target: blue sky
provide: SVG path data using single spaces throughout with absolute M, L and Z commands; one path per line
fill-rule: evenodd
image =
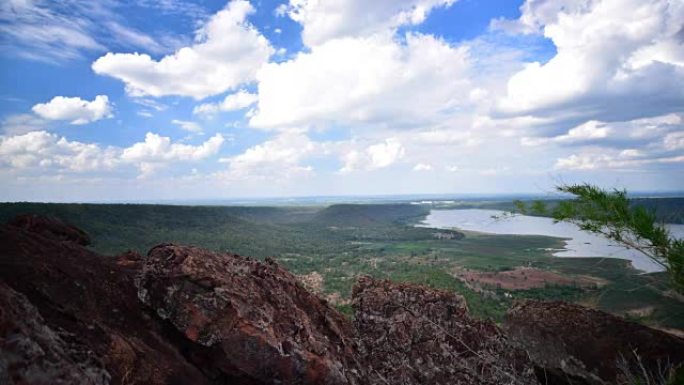
M 558 183 L 586 182 L 641 191 L 684 191 L 684 6 L 680 0 L 499 0 L 389 0 L 191 1 L 169 0 L 123 1 L 65 1 L 9 0 L 0 4 L 0 200 L 79 201 L 197 199 L 248 197 L 440 193 L 547 193 Z

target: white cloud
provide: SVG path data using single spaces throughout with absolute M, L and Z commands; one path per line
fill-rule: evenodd
M 135 103 L 150 109 L 152 109 L 159 112 L 168 109 L 168 106 L 153 99 L 149 98 L 136 97 L 131 99 Z
M 566 134 L 549 138 L 522 137 L 521 144 L 525 146 L 536 146 L 549 143 L 549 142 L 560 143 L 578 143 L 607 138 L 612 133 L 612 128 L 604 123 L 592 120 L 569 130 Z
M 457 129 L 434 129 L 413 133 L 414 132 L 409 133 L 410 139 L 420 144 L 450 146 L 476 146 L 482 143 L 482 139 L 476 135 L 473 131 L 455 128 Z
M 627 120 L 681 111 L 684 104 L 684 70 L 683 61 L 684 43 L 679 36 L 684 18 L 684 5 L 678 0 L 600 0 L 581 2 L 561 0 L 536 1 L 528 0 L 524 6 L 520 23 L 528 28 L 525 32 L 543 31 L 544 36 L 552 40 L 558 53 L 546 63 L 532 62 L 508 80 L 507 95 L 500 102 L 499 107 L 502 112 L 513 115 L 549 116 L 557 120 L 599 120 L 604 121 Z
M 611 150 L 605 149 L 596 149 L 562 158 L 558 158 L 555 165 L 555 169 L 572 170 L 594 170 L 609 169 L 626 170 L 639 169 L 646 165 L 661 164 L 684 164 L 684 154 L 680 153 L 669 154 L 656 151 L 651 151 L 647 152 L 640 149 Z
M 97 170 L 110 169 L 116 164 L 116 150 L 109 148 L 102 148 L 96 144 L 88 144 L 75 141 L 69 141 L 65 138 L 45 131 L 34 131 L 21 135 L 0 137 L 0 163 L 16 169 L 33 168 L 31 167 L 50 168 L 78 172 Z
M 589 121 L 571 129 L 565 134 L 552 137 L 523 137 L 520 142 L 524 146 L 547 146 L 551 144 L 578 146 L 600 146 L 612 148 L 621 148 L 638 145 L 644 147 L 667 148 L 667 145 L 663 146 L 663 142 L 668 143 L 672 147 L 673 138 L 677 137 L 677 132 L 681 132 L 684 128 L 681 117 L 675 113 L 665 115 L 620 122 L 611 122 Z
M 84 100 L 77 97 L 72 97 L 56 96 L 47 103 L 37 104 L 32 107 L 33 112 L 45 119 L 52 120 L 65 120 L 74 125 L 79 125 L 88 123 L 112 116 L 112 107 L 106 95 L 97 95 L 93 101 Z
M 225 8 L 214 15 L 208 21 L 197 33 L 195 45 L 182 48 L 175 52 L 156 61 L 146 54 L 132 53 L 109 53 L 93 62 L 92 67 L 96 73 L 111 76 L 121 80 L 126 84 L 127 91 L 133 96 L 148 95 L 154 96 L 173 95 L 189 96 L 198 99 L 222 93 L 254 80 L 258 68 L 268 60 L 274 51 L 265 37 L 258 32 L 245 18 L 255 10 L 248 1 L 240 0 L 232 0 Z
M 15 114 L 7 117 L 1 122 L 2 133 L 10 135 L 18 135 L 33 131 L 43 130 L 48 123 L 47 121 L 32 114 Z
M 433 166 L 431 164 L 427 163 L 417 163 L 413 168 L 414 171 L 429 171 L 433 170 Z
M 90 24 L 87 18 L 76 16 L 69 16 L 58 3 L 54 8 L 41 2 L 14 0 L 0 2 L 0 32 L 3 36 L 3 47 L 24 58 L 35 60 L 51 62 L 68 60 L 81 57 L 82 51 L 104 51 L 104 46 L 93 38 L 90 32 Z M 96 3 L 90 6 L 82 2 L 71 2 L 71 12 L 78 14 L 91 13 L 100 8 Z
M 125 148 L 121 151 L 120 160 L 124 163 L 128 163 L 136 165 L 140 171 L 139 177 L 148 177 L 161 168 L 166 166 L 170 163 L 178 162 L 199 161 L 217 154 L 224 142 L 224 138 L 221 134 L 217 134 L 210 138 L 202 144 L 196 146 L 179 143 L 173 143 L 169 137 L 165 137 L 149 132 L 145 135 L 145 141 L 136 143 L 129 147 Z
M 124 24 L 130 13 L 138 11 L 137 7 L 146 6 L 146 1 L 129 2 L 80 0 L 59 1 L 7 0 L 0 3 L 0 34 L 4 35 L 1 45 L 3 50 L 26 59 L 59 64 L 72 60 L 83 59 L 87 54 L 106 51 L 107 46 L 132 47 L 141 48 L 154 53 L 168 52 L 170 46 L 176 46 L 177 38 L 166 34 L 155 38 Z M 157 5 L 172 3 L 164 0 Z M 191 17 L 200 17 L 196 11 Z M 186 13 L 192 7 L 186 7 Z
M 373 170 L 387 167 L 395 163 L 404 157 L 405 153 L 405 148 L 396 138 L 387 138 L 384 142 L 371 145 L 367 147 L 363 151 L 355 150 L 348 151 L 342 158 L 344 164 L 340 171 L 342 173 L 347 173 L 359 170 Z
M 162 53 L 167 51 L 168 48 L 158 42 L 150 36 L 145 34 L 140 31 L 123 25 L 115 21 L 111 21 L 105 24 L 117 41 L 127 42 L 131 46 L 142 48 L 149 52 L 158 53 Z
M 157 111 L 186 109 L 188 100 L 156 96 L 179 95 L 208 99 L 193 104 L 195 119 L 171 121 L 188 132 L 201 132 L 203 124 L 226 128 L 249 141 L 255 140 L 239 116 L 244 116 L 252 128 L 274 129 L 271 139 L 220 159 L 226 169 L 217 172 L 215 163 L 227 138 L 220 135 L 205 142 L 177 141 L 149 132 L 144 141 L 123 148 L 73 141 L 45 132 L 50 122 L 36 115 L 8 116 L 1 126 L 6 134 L 18 136 L 31 131 L 43 132 L 26 138 L 1 137 L 0 172 L 5 175 L 53 177 L 80 172 L 81 181 L 105 169 L 102 175 L 163 177 L 167 173 L 190 172 L 196 194 L 335 194 L 437 191 L 538 191 L 548 185 L 550 173 L 586 180 L 617 178 L 645 190 L 676 174 L 684 162 L 683 111 L 684 58 L 681 1 L 653 0 L 529 0 L 523 5 L 520 20 L 494 22 L 492 27 L 536 36 L 510 36 L 496 31 L 457 44 L 447 32 L 444 40 L 413 28 L 433 9 L 450 5 L 454 1 L 426 0 L 295 0 L 278 8 L 280 15 L 294 18 L 302 27 L 305 49 L 279 54 L 247 20 L 251 5 L 237 0 L 214 16 L 195 20 L 203 26 L 193 43 L 184 42 L 175 54 L 161 53 L 168 45 L 160 35 L 138 36 L 134 27 L 102 18 L 102 33 L 92 34 L 92 26 L 75 24 L 71 31 L 81 31 L 96 44 L 76 51 L 92 53 L 112 41 L 100 39 L 107 34 L 130 44 L 115 44 L 111 54 L 101 57 L 92 67 L 123 81 L 140 116 L 166 115 Z M 65 54 L 74 48 L 57 32 L 51 46 L 65 45 Z M 230 121 L 198 120 L 226 111 Z M 547 63 L 548 45 L 545 35 L 558 48 Z M 130 186 L 150 186 L 154 182 L 130 180 Z M 140 54 L 123 49 L 140 46 Z M 676 180 L 665 186 L 681 189 Z M 224 191 L 205 188 L 222 184 Z M 88 161 L 68 163 L 79 157 Z
M 174 161 L 194 161 L 203 159 L 216 154 L 221 147 L 224 141 L 223 135 L 219 134 L 215 135 L 199 146 L 195 146 L 178 143 L 173 143 L 169 137 L 165 137 L 149 132 L 145 135 L 145 141 L 136 143 L 129 147 L 124 149 L 121 156 L 121 160 L 132 162 L 145 162 L 149 163 L 153 162 Z
M 527 0 L 520 8 L 521 14 L 520 18 L 516 20 L 496 19 L 491 21 L 491 27 L 495 30 L 500 29 L 512 33 L 542 33 L 545 25 L 557 22 L 560 12 L 564 11 L 571 14 L 580 12 L 589 4 L 593 1 L 561 0 Z
M 187 121 L 174 119 L 170 123 L 177 125 L 182 129 L 189 132 L 194 133 L 200 133 L 203 131 L 201 126 L 197 123 L 192 121 Z
M 386 33 L 365 38 L 349 38 L 333 40 L 314 48 L 308 53 L 300 53 L 293 60 L 281 63 L 270 63 L 262 68 L 257 75 L 259 100 L 257 108 L 249 121 L 252 126 L 264 128 L 337 123 L 343 124 L 378 123 L 399 128 L 424 124 L 428 122 L 441 120 L 446 113 L 468 100 L 469 89 L 468 74 L 468 50 L 464 47 L 454 47 L 441 40 L 429 35 L 407 34 L 405 43 L 400 43 Z
M 220 174 L 221 179 L 243 179 L 252 178 L 261 179 L 266 178 L 278 180 L 310 174 L 313 170 L 311 166 L 300 164 L 307 158 L 323 150 L 317 143 L 311 141 L 306 135 L 295 132 L 286 132 L 280 134 L 276 137 L 263 143 L 249 148 L 242 153 L 233 157 L 220 159 L 220 161 L 229 165 L 228 171 Z
M 277 7 L 276 13 L 281 16 L 285 14 L 303 26 L 302 38 L 305 44 L 311 47 L 318 45 L 332 39 L 346 37 L 362 37 L 396 28 L 402 25 L 414 25 L 422 23 L 433 8 L 443 6 L 450 6 L 456 0 L 375 0 L 371 1 L 363 0 L 290 0 L 289 5 Z
M 167 14 L 183 15 L 195 19 L 200 19 L 207 16 L 207 11 L 203 6 L 195 3 L 184 0 L 136 0 L 135 5 L 142 7 L 148 8 L 156 12 L 160 11 Z
M 233 94 L 227 95 L 221 103 L 207 103 L 199 105 L 193 109 L 193 114 L 212 115 L 222 111 L 233 111 L 246 108 L 257 102 L 258 96 L 249 92 L 244 90 L 241 90 Z
M 678 131 L 680 132 L 675 132 L 667 134 L 664 139 L 664 147 L 668 150 L 684 150 L 684 131 Z
M 215 155 L 223 144 L 224 138 L 219 134 L 196 146 L 172 142 L 170 138 L 147 132 L 144 142 L 139 142 L 125 148 L 109 146 L 103 147 L 97 144 L 73 141 L 45 131 L 34 131 L 25 134 L 12 136 L 0 136 L 0 164 L 13 170 L 32 169 L 51 170 L 55 172 L 100 172 L 112 170 L 125 165 L 135 165 L 145 175 L 172 162 L 198 161 Z

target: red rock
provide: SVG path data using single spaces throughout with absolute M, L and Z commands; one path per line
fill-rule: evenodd
M 59 333 L 47 326 L 43 318 L 25 296 L 15 291 L 0 281 L 0 383 L 8 385 L 18 384 L 49 385 L 53 384 L 74 385 L 104 385 L 110 383 L 110 375 L 104 368 L 100 359 L 84 345 L 67 343 L 60 337 Z
M 349 320 L 303 287 L 294 276 L 271 260 L 264 263 L 232 254 L 220 254 L 197 248 L 171 245 L 160 245 L 150 250 L 146 259 L 138 282 L 139 298 L 161 317 L 171 322 L 190 341 L 212 350 L 214 367 L 224 374 L 234 376 L 239 374 L 256 382 L 287 384 L 362 384 L 363 371 L 356 361 L 352 326 Z
M 355 311 L 355 324 L 359 337 L 359 360 L 370 366 L 368 370 L 371 375 L 369 383 L 380 384 L 536 384 L 531 365 L 524 352 L 510 346 L 506 338 L 492 322 L 476 320 L 469 316 L 464 298 L 454 293 L 407 284 L 399 284 L 367 277 L 361 277 L 353 290 L 353 304 Z
M 175 342 L 180 339 L 176 332 L 150 314 L 139 302 L 133 280 L 137 271 L 123 268 L 116 263 L 117 258 L 99 255 L 75 243 L 37 233 L 17 226 L 0 225 L 0 281 L 25 296 L 40 314 L 46 326 L 55 331 L 59 331 L 60 338 L 69 346 L 80 346 L 100 358 L 113 384 L 207 384 L 211 382 L 200 370 L 179 353 L 182 347 Z M 49 375 L 44 368 L 37 366 L 30 366 L 30 376 Z M 32 360 L 27 355 L 25 361 L 17 365 L 31 365 Z M 88 383 L 84 376 L 81 383 Z
M 143 258 L 140 254 L 134 251 L 130 250 L 118 256 L 117 255 L 116 264 L 124 268 L 138 269 L 141 267 L 141 263 Z
M 526 301 L 514 305 L 507 313 L 504 324 L 504 329 L 515 345 L 528 351 L 535 364 L 540 382 L 547 382 L 556 384 L 598 384 L 637 383 L 625 381 L 627 375 L 641 376 L 645 370 L 653 378 L 667 377 L 668 367 L 676 367 L 684 362 L 684 339 L 599 311 L 559 301 L 548 302 Z M 635 356 L 635 352 L 639 357 L 639 363 Z
M 57 240 L 72 242 L 84 246 L 90 245 L 90 237 L 82 230 L 72 225 L 66 223 L 58 218 L 54 217 L 38 215 L 19 215 L 7 223 L 11 226 L 17 227 L 35 233 Z

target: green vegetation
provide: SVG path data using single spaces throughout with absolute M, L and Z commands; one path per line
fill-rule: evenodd
M 684 303 L 669 295 L 666 274 L 641 274 L 623 260 L 606 258 L 554 258 L 550 250 L 562 248 L 563 239 L 540 236 L 496 235 L 414 227 L 429 211 L 429 206 L 406 204 L 336 205 L 325 207 L 245 207 L 9 203 L 0 205 L 0 221 L 5 221 L 18 214 L 35 213 L 57 216 L 87 231 L 93 240 L 92 248 L 104 254 L 115 255 L 130 249 L 144 253 L 158 243 L 168 242 L 193 245 L 219 251 L 228 251 L 259 258 L 273 256 L 293 273 L 303 275 L 318 272 L 323 278 L 321 294 L 345 314 L 352 315 L 348 301 L 353 284 L 361 274 L 424 285 L 457 292 L 465 297 L 473 315 L 500 321 L 509 305 L 518 298 L 559 299 L 578 302 L 637 319 L 641 322 L 664 327 L 684 329 Z M 520 266 L 552 271 L 565 276 L 591 276 L 604 283 L 595 287 L 554 286 L 553 282 L 543 287 L 524 290 L 505 290 L 495 287 L 476 287 L 458 278 L 457 272 L 464 269 L 501 273 Z

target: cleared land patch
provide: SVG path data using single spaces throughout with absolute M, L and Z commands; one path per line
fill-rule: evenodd
M 536 288 L 543 288 L 549 285 L 562 286 L 570 286 L 586 288 L 594 288 L 604 286 L 608 282 L 597 277 L 585 276 L 565 276 L 549 270 L 545 270 L 527 267 L 517 267 L 511 270 L 488 272 L 484 272 L 471 270 L 459 269 L 454 272 L 454 276 L 462 281 L 471 287 L 480 286 L 484 286 L 498 288 L 508 290 L 524 290 Z

